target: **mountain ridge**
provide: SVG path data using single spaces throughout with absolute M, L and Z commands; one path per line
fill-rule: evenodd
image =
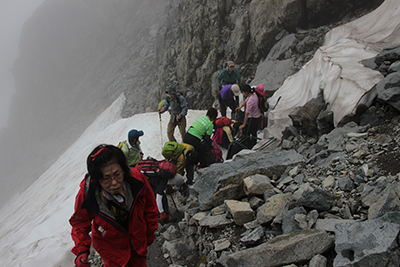
M 138 1 L 120 1 L 113 3 L 106 1 L 58 1 L 44 1 L 23 28 L 20 45 L 20 54 L 13 69 L 16 80 L 16 94 L 13 98 L 8 128 L 1 131 L 0 144 L 2 151 L 0 169 L 3 175 L 6 191 L 1 194 L 4 199 L 17 189 L 23 189 L 56 160 L 58 155 L 69 147 L 91 122 L 123 92 L 128 97 L 122 116 L 127 117 L 146 110 L 154 110 L 164 93 L 165 85 L 176 82 L 183 90 L 193 90 L 197 92 L 196 108 L 204 108 L 213 104 L 216 91 L 215 76 L 229 58 L 235 60 L 245 83 L 253 80 L 259 59 L 265 57 L 276 41 L 275 36 L 284 30 L 288 32 L 295 31 L 298 25 L 309 28 L 329 23 L 339 23 L 342 18 L 355 16 L 361 10 L 372 9 L 383 1 L 360 1 L 356 4 L 343 0 L 334 6 L 328 1 L 314 1 L 308 6 L 302 1 L 285 1 L 279 4 L 268 1 L 167 1 L 153 0 L 144 2 Z M 336 14 L 332 20 L 326 22 L 327 12 Z M 293 17 L 296 8 L 302 13 Z

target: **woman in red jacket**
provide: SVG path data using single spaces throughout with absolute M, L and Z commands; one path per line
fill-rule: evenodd
M 147 178 L 135 168 L 129 168 L 126 158 L 120 149 L 111 145 L 100 145 L 91 152 L 87 159 L 88 173 L 81 183 L 75 204 L 75 211 L 69 221 L 72 227 L 72 235 L 75 245 L 72 251 L 76 256 L 75 263 L 77 267 L 87 267 L 91 264 L 87 261 L 91 244 L 101 257 L 105 267 L 128 266 L 146 266 L 147 247 L 153 242 L 158 224 L 157 220 L 158 214 L 155 198 Z

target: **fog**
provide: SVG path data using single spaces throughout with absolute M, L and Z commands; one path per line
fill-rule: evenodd
M 109 1 L 52 0 L 16 1 L 6 0 L 8 4 L 1 2 L 0 9 L 8 19 L 0 25 L 7 25 L 2 36 L 8 36 L 10 31 L 18 32 L 13 43 L 2 48 L 1 56 L 7 55 L 2 71 L 8 78 L 7 86 L 2 84 L 1 92 L 2 122 L 0 127 L 7 124 L 7 128 L 0 128 L 0 176 L 1 181 L 0 194 L 0 206 L 16 192 L 24 190 L 42 174 L 83 132 L 85 128 L 127 88 L 132 88 L 136 77 L 146 77 L 139 74 L 141 63 L 124 63 L 127 61 L 142 60 L 138 55 L 145 46 L 151 49 L 149 40 L 144 40 L 142 46 L 133 41 L 143 31 L 148 38 L 153 38 L 149 33 L 153 21 L 159 18 L 164 6 L 159 3 L 163 0 L 140 1 Z M 10 109 L 11 95 L 15 92 L 14 98 Z M 14 22 L 16 18 L 21 18 L 18 23 Z M 29 18 L 29 23 L 23 23 Z M 11 67 L 14 76 L 9 71 Z
M 14 77 L 12 74 L 11 69 L 18 54 L 18 45 L 22 27 L 24 23 L 32 14 L 37 7 L 45 1 L 43 0 L 2 0 L 0 3 L 0 35 L 2 36 L 0 44 L 0 128 L 7 127 L 8 118 L 12 95 L 15 93 L 15 84 Z

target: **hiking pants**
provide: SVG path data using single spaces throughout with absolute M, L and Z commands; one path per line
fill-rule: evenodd
M 178 123 L 175 119 L 175 115 L 171 115 L 170 118 L 167 129 L 167 134 L 169 141 L 173 141 L 175 142 L 177 141 L 174 136 L 174 134 L 176 126 L 178 126 L 182 139 L 182 141 L 186 132 L 186 118 L 184 115 Z
M 231 117 L 233 120 L 235 112 L 235 111 L 238 106 L 236 101 L 234 99 L 228 100 L 223 99 L 219 93 L 218 97 L 218 101 L 219 100 L 221 116 L 226 116 L 226 111 L 228 106 L 230 108 L 232 112 L 231 113 Z
M 125 266 L 128 267 L 146 267 L 146 257 L 133 256 Z M 110 259 L 102 259 L 104 263 L 104 267 L 117 267 L 122 265 L 118 264 L 112 260 Z M 131 253 L 134 254 L 134 252 Z
M 200 164 L 199 164 L 201 168 L 207 167 L 207 161 L 205 155 L 205 151 L 200 139 L 196 137 L 189 133 L 186 133 L 183 140 L 184 143 L 192 145 L 195 149 L 195 150 L 198 154 L 198 156 Z
M 188 163 L 187 163 L 185 167 L 187 180 L 187 184 L 191 185 L 192 183 L 193 185 L 194 173 L 194 165 L 192 165 Z
M 252 136 L 256 138 L 251 138 L 247 140 L 246 145 L 249 149 L 252 149 L 257 142 L 257 135 L 258 127 L 261 121 L 262 117 L 261 115 L 259 118 L 248 118 L 247 124 L 246 125 L 244 129 L 244 134 L 247 136 Z

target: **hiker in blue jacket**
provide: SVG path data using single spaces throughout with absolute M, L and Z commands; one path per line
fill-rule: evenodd
M 161 114 L 169 109 L 170 114 L 170 118 L 167 129 L 167 134 L 169 141 L 177 141 L 174 136 L 174 132 L 176 127 L 178 125 L 182 140 L 186 132 L 186 117 L 188 109 L 187 107 L 187 103 L 185 99 L 181 94 L 177 94 L 176 88 L 174 86 L 170 86 L 166 91 L 167 95 L 165 99 L 165 106 L 157 113 Z

